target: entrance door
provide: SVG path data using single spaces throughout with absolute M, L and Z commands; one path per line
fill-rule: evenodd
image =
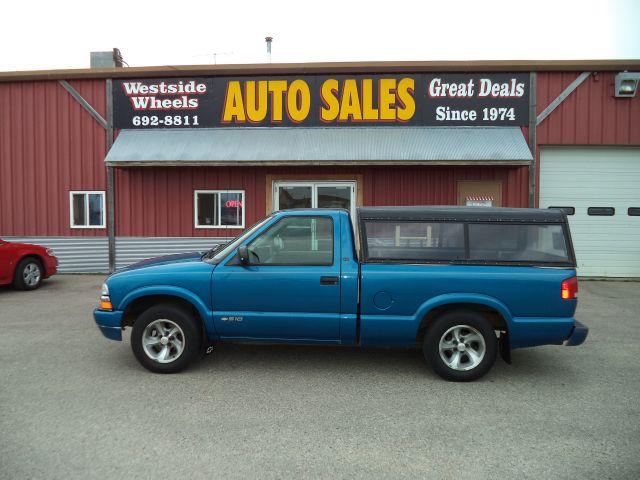
M 274 182 L 273 191 L 273 201 L 274 211 L 298 208 L 341 208 L 349 210 L 350 214 L 354 219 L 355 211 L 355 182 L 288 182 Z

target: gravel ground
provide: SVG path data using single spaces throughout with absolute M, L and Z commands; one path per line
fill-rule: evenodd
M 447 383 L 428 370 L 418 350 L 362 350 L 354 348 L 243 345 L 221 345 L 213 356 L 200 358 L 188 371 L 178 375 L 154 375 L 139 367 L 131 352 L 127 332 L 124 342 L 112 342 L 101 336 L 91 317 L 104 276 L 57 275 L 35 292 L 20 292 L 0 287 L 0 479 L 175 478 L 401 478 L 640 479 L 640 371 L 635 362 L 640 356 L 640 282 L 581 282 L 578 318 L 591 328 L 586 344 L 576 348 L 552 346 L 515 351 L 511 367 L 499 360 L 493 370 L 481 380 L 470 384 Z

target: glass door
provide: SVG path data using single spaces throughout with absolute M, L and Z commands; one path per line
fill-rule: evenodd
M 274 202 L 274 210 L 281 210 L 299 208 L 313 208 L 313 184 L 283 184 L 277 186 Z
M 355 182 L 274 182 L 273 189 L 273 207 L 274 211 L 296 208 L 340 208 L 347 209 L 353 218 L 355 214 Z

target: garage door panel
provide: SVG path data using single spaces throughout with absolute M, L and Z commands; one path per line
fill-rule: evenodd
M 640 207 L 640 148 L 596 147 L 543 147 L 541 151 L 540 172 L 540 207 L 559 206 L 575 207 L 575 215 L 568 216 L 577 259 L 579 276 L 640 277 L 640 217 L 628 216 L 628 207 Z M 590 207 L 612 207 L 616 210 L 614 216 L 589 216 L 586 211 Z

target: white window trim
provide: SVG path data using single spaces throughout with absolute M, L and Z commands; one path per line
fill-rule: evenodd
M 69 191 L 69 204 L 70 224 L 70 228 L 75 229 L 106 229 L 106 196 L 105 191 L 89 191 L 84 190 L 80 191 Z M 101 195 L 102 223 L 99 225 L 88 225 L 89 221 L 89 207 L 88 202 L 89 194 L 97 194 Z M 73 198 L 74 194 L 85 194 L 85 218 L 87 225 L 74 225 Z
M 244 190 L 194 190 L 194 228 L 199 229 L 244 229 L 245 227 L 246 196 Z M 241 194 L 243 203 L 242 210 L 242 221 L 241 225 L 198 225 L 198 208 L 197 204 L 198 194 Z M 218 200 L 218 219 L 221 220 L 221 202 Z M 219 195 L 217 199 L 220 199 Z

